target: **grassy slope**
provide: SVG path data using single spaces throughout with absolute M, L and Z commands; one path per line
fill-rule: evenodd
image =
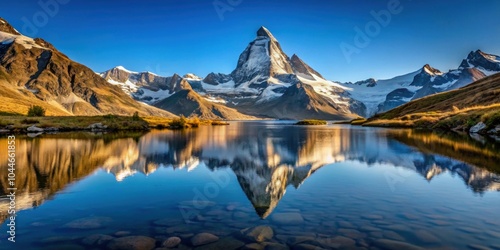
M 500 74 L 496 74 L 459 89 L 428 96 L 408 103 L 384 113 L 375 116 L 367 120 L 363 125 L 372 126 L 403 127 L 437 128 L 466 130 L 480 121 L 486 122 L 489 127 L 500 124 Z

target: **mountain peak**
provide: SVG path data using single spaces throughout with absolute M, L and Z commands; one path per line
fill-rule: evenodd
M 463 60 L 460 66 L 460 68 L 480 67 L 483 69 L 491 71 L 500 71 L 500 57 L 498 56 L 486 53 L 480 50 L 475 50 L 477 51 L 472 51 L 468 54 L 467 58 Z
M 4 19 L 0 17 L 0 31 L 16 35 L 22 35 L 12 26 Z
M 261 26 L 257 32 L 257 36 L 260 36 L 267 37 L 273 40 L 276 40 L 272 34 L 266 27 L 262 26 Z
M 125 72 L 131 74 L 135 74 L 139 72 L 135 72 L 127 69 L 123 66 L 119 65 L 121 66 L 117 66 L 109 70 L 111 71 L 113 70 L 117 70 Z
M 428 64 L 427 64 L 423 66 L 422 70 L 429 74 L 430 75 L 439 75 L 443 73 L 439 70 L 432 67 Z
M 323 78 L 323 76 L 307 64 L 295 54 L 293 54 L 290 61 L 295 74 L 297 74 L 301 76 L 301 77 L 305 77 L 311 80 L 315 80 L 315 76 L 318 77 Z

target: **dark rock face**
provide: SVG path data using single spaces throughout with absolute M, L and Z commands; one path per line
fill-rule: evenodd
M 387 111 L 391 109 L 401 105 L 407 102 L 407 100 L 408 100 L 413 97 L 415 93 L 412 92 L 405 88 L 401 88 L 393 91 L 388 94 L 386 98 L 385 102 L 379 105 L 379 111 L 382 112 Z
M 431 67 L 427 64 L 422 68 L 421 73 L 420 73 L 415 76 L 413 82 L 410 84 L 413 86 L 423 86 L 431 82 L 431 78 L 436 76 L 437 75 L 441 75 L 442 73 L 438 70 Z
M 377 86 L 377 80 L 374 79 L 374 78 L 370 78 L 365 80 L 354 82 L 355 83 L 349 82 L 344 83 L 347 85 L 353 84 L 356 85 L 366 85 L 366 87 L 373 87 Z
M 212 73 L 214 72 L 210 73 L 203 79 L 203 83 L 204 82 L 211 85 L 217 85 L 228 82 L 232 80 L 231 76 L 229 75 L 218 73 Z
M 492 71 L 500 71 L 500 63 L 498 62 L 500 59 L 499 57 L 491 55 L 489 55 L 479 50 L 472 52 L 469 53 L 468 57 L 464 60 L 460 66 L 461 67 L 465 68 L 469 68 L 471 66 L 481 67 L 481 68 Z
M 299 82 L 287 88 L 282 96 L 269 102 L 255 106 L 254 110 L 259 110 L 264 115 L 275 118 L 282 119 L 350 119 L 354 117 L 349 110 L 334 103 L 327 97 L 319 94 L 309 85 Z
M 312 75 L 314 74 L 315 75 L 322 78 L 324 77 L 319 73 L 313 69 L 303 61 L 296 55 L 294 54 L 291 59 L 291 64 L 295 74 L 300 74 L 303 76 L 305 76 L 311 79 L 314 79 Z

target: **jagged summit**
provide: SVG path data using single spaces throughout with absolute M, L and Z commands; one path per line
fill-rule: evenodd
M 425 64 L 422 68 L 422 72 L 425 72 L 430 75 L 439 75 L 443 73 L 439 70 L 430 66 L 429 64 Z
M 15 35 L 21 35 L 21 33 L 20 33 L 4 19 L 1 16 L 0 18 L 0 31 L 3 32 L 9 33 Z
M 289 57 L 283 52 L 279 43 L 269 31 L 265 27 L 261 27 L 257 32 L 257 36 L 255 40 L 250 43 L 240 56 L 235 70 L 231 74 L 237 86 L 246 83 L 249 85 L 256 86 L 263 88 L 267 86 L 269 77 L 273 77 L 282 74 L 293 74 L 293 72 Z
M 257 32 L 257 36 L 260 36 L 267 37 L 273 40 L 277 41 L 275 37 L 272 34 L 266 27 L 262 26 L 261 26 Z
M 480 67 L 483 69 L 489 71 L 500 71 L 500 57 L 495 55 L 485 53 L 480 50 L 475 50 L 477 51 L 471 51 L 468 55 L 466 59 L 464 59 L 460 65 L 460 68 L 465 69 L 463 68 Z

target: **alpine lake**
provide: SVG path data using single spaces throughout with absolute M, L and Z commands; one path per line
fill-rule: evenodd
M 485 137 L 402 129 L 369 128 L 346 125 L 298 126 L 289 121 L 261 121 L 257 122 L 231 122 L 229 126 L 203 126 L 197 129 L 175 130 L 154 130 L 149 132 L 93 134 L 88 132 L 44 134 L 35 137 L 16 135 L 15 220 L 15 243 L 8 240 L 10 229 L 8 167 L 8 137 L 0 137 L 0 210 L 1 226 L 0 249 L 155 249 L 169 246 L 178 249 L 500 249 L 500 140 Z

